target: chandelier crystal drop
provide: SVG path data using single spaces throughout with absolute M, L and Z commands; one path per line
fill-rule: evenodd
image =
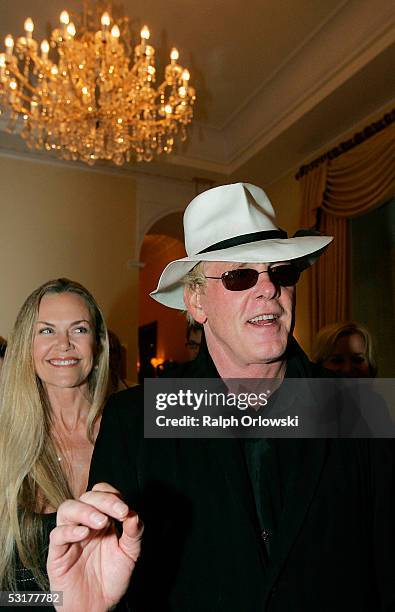
M 80 160 L 90 165 L 101 159 L 120 165 L 133 159 L 148 162 L 161 153 L 171 153 L 178 133 L 182 140 L 186 140 L 186 127 L 192 120 L 195 91 L 189 84 L 190 72 L 178 63 L 179 53 L 175 47 L 170 52 L 170 63 L 166 66 L 163 82 L 156 88 L 155 50 L 149 43 L 150 33 L 146 24 L 141 30 L 139 43 L 132 50 L 129 21 L 127 17 L 113 18 L 110 10 L 101 13 L 100 9 L 90 10 L 85 0 L 83 14 L 71 17 L 66 10 L 61 13 L 59 27 L 53 30 L 49 40 L 43 40 L 40 45 L 33 37 L 34 23 L 29 17 L 24 23 L 25 35 L 15 40 L 9 33 L 5 39 L 5 52 L 0 54 L 0 112 L 8 121 L 7 131 L 18 131 L 30 148 L 54 151 L 62 158 L 68 160 Z

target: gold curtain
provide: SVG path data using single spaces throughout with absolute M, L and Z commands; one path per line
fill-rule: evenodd
M 326 213 L 344 218 L 350 218 L 366 213 L 383 201 L 393 193 L 395 181 L 395 124 L 393 124 L 348 152 L 329 162 L 328 161 L 325 192 L 321 206 Z
M 334 240 L 317 264 L 312 267 L 309 273 L 310 277 L 311 333 L 312 339 L 323 325 L 350 318 L 351 311 L 350 294 L 350 252 L 348 219 L 365 214 L 383 202 L 395 192 L 395 123 L 348 152 L 332 160 L 326 161 L 301 178 L 302 208 L 302 226 L 307 227 L 314 225 L 324 234 L 335 236 Z

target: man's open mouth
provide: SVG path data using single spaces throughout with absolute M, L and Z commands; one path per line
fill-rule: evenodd
M 267 313 L 269 314 L 264 314 L 256 316 L 249 320 L 248 319 L 248 323 L 255 325 L 261 326 L 262 325 L 267 325 L 271 324 L 276 321 L 279 317 L 279 315 L 272 313 Z

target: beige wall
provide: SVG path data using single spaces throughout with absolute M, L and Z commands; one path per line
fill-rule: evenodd
M 87 171 L 76 167 L 19 160 L 0 156 L 0 220 L 1 242 L 0 269 L 1 288 L 0 311 L 0 334 L 5 336 L 9 334 L 19 308 L 29 293 L 42 283 L 52 278 L 63 276 L 79 281 L 91 291 L 103 309 L 109 326 L 116 332 L 127 349 L 128 363 L 128 378 L 135 380 L 137 313 L 138 273 L 136 268 L 128 269 L 127 261 L 134 259 L 136 230 L 136 197 L 134 180 L 126 177 Z

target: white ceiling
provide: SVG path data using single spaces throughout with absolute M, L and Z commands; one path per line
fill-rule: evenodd
M 180 61 L 190 67 L 192 83 L 197 91 L 195 119 L 188 142 L 164 161 L 125 167 L 126 172 L 140 171 L 182 178 L 200 177 L 222 180 L 228 177 L 254 180 L 261 184 L 269 183 L 309 159 L 319 149 L 331 143 L 367 116 L 389 105 L 395 98 L 395 5 L 387 0 L 232 0 L 125 0 L 117 6 L 130 17 L 137 43 L 139 29 L 146 22 L 151 31 L 151 40 L 159 55 L 165 56 L 174 45 L 180 49 Z M 22 35 L 24 19 L 29 15 L 35 21 L 37 38 L 43 38 L 57 23 L 61 10 L 79 11 L 82 2 L 73 0 L 0 0 L 0 41 L 8 34 Z M 26 149 L 20 137 L 0 132 L 0 151 L 22 154 Z

